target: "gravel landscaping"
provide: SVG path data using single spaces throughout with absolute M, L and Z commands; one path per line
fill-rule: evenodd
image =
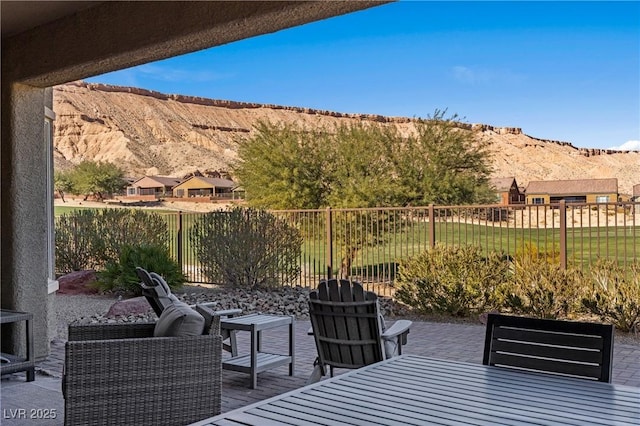
M 258 312 L 276 314 L 295 315 L 297 319 L 308 319 L 308 289 L 299 287 L 286 288 L 270 291 L 246 291 L 241 289 L 211 288 L 200 286 L 186 286 L 174 292 L 179 299 L 191 305 L 212 302 L 215 310 L 240 308 L 244 314 Z M 82 323 L 139 322 L 155 321 L 157 317 L 150 307 L 146 313 L 111 317 L 106 316 L 109 310 L 122 296 L 110 294 L 84 295 L 86 294 L 66 295 L 59 294 L 56 298 L 57 320 L 58 327 L 57 331 L 59 339 L 66 340 L 68 323 L 75 322 Z M 456 318 L 440 315 L 416 315 L 407 307 L 389 298 L 381 297 L 381 309 L 384 317 L 388 319 L 401 318 L 434 322 L 469 323 L 480 323 L 476 318 Z M 640 345 L 640 335 L 632 333 L 624 333 L 616 331 L 615 342 Z
M 179 299 L 190 305 L 213 302 L 213 310 L 219 310 L 239 308 L 245 314 L 256 312 L 287 315 L 294 315 L 299 319 L 308 319 L 308 289 L 299 287 L 286 288 L 270 291 L 247 291 L 240 289 L 231 289 L 209 288 L 198 286 L 186 286 L 174 293 Z M 66 340 L 68 324 L 72 322 L 83 323 L 136 322 L 155 321 L 157 317 L 149 305 L 149 312 L 112 317 L 108 317 L 107 313 L 112 305 L 118 301 L 121 296 L 109 295 L 58 295 L 56 299 L 58 334 L 58 338 Z M 386 318 L 403 317 L 410 316 L 410 311 L 404 306 L 388 298 L 381 298 L 381 311 Z

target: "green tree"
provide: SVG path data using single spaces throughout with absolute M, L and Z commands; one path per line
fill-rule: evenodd
M 416 126 L 417 134 L 408 138 L 395 157 L 396 167 L 403 181 L 402 191 L 406 194 L 407 203 L 414 205 L 438 204 L 443 205 L 457 205 L 490 202 L 495 196 L 489 187 L 490 157 L 487 144 L 476 138 L 471 131 L 461 128 L 457 115 L 447 118 L 444 111 L 436 111 L 433 117 L 418 122 Z
M 239 162 L 234 166 L 235 174 L 242 183 L 247 195 L 247 201 L 253 206 L 260 208 L 283 209 L 313 209 L 326 204 L 326 196 L 328 192 L 326 177 L 324 173 L 324 159 L 320 157 L 324 147 L 330 144 L 328 132 L 320 130 L 307 130 L 298 126 L 275 124 L 262 121 L 257 124 L 255 136 L 240 145 L 238 151 Z
M 57 191 L 62 201 L 65 202 L 64 196 L 65 192 L 73 192 L 73 184 L 71 174 L 69 171 L 59 171 L 54 173 L 54 190 Z
M 396 128 L 366 123 L 357 123 L 349 125 L 339 125 L 331 136 L 331 143 L 323 149 L 326 153 L 324 171 L 327 181 L 326 201 L 328 206 L 342 208 L 400 206 L 407 202 L 401 186 L 402 171 L 397 169 L 394 158 L 403 146 L 403 140 Z
M 85 200 L 90 196 L 95 196 L 98 200 L 102 201 L 105 194 L 111 194 L 119 191 L 125 187 L 126 183 L 124 180 L 124 172 L 114 164 L 105 162 L 96 162 L 87 160 L 80 163 L 71 171 L 69 176 L 72 188 L 71 192 L 78 195 L 85 195 Z
M 436 204 L 468 204 L 488 201 L 493 198 L 488 182 L 490 170 L 487 146 L 459 124 L 455 115 L 447 119 L 443 111 L 436 111 L 433 117 L 415 122 L 415 133 L 402 135 L 396 126 L 376 123 L 363 123 L 341 124 L 333 128 L 320 128 L 313 130 L 293 125 L 279 125 L 262 122 L 257 126 L 255 135 L 240 145 L 235 172 L 245 189 L 248 203 L 254 207 L 276 209 L 295 209 L 383 207 Z M 342 249 L 341 276 L 349 275 L 353 259 L 362 248 L 383 242 L 385 233 L 395 217 L 393 212 L 376 213 L 374 217 L 364 217 L 348 212 L 337 212 L 335 216 L 341 226 L 335 228 Z

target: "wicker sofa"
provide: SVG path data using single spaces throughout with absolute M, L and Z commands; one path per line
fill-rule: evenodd
M 218 414 L 221 409 L 221 360 L 222 342 L 220 334 L 220 317 L 209 318 L 204 335 L 177 337 L 154 337 L 155 323 L 120 324 L 70 325 L 68 341 L 65 350 L 65 368 L 62 385 L 65 402 L 65 425 L 184 425 Z

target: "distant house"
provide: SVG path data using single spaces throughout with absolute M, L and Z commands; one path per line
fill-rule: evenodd
M 525 196 L 517 184 L 515 177 L 503 177 L 501 178 L 494 178 L 490 179 L 489 183 L 496 193 L 497 203 L 503 205 L 520 204 L 524 204 L 525 200 Z
M 545 181 L 530 181 L 525 191 L 527 204 L 544 204 L 557 203 L 563 200 L 567 203 L 599 203 L 616 202 L 618 199 L 618 183 L 617 178 L 611 178 L 607 179 L 591 179 L 569 180 Z
M 214 178 L 198 176 L 193 176 L 173 187 L 173 196 L 178 198 L 195 197 L 226 197 L 231 198 L 233 194 L 233 190 L 237 187 L 237 184 L 230 180 L 221 178 Z
M 640 184 L 637 184 L 633 186 L 631 201 L 638 202 L 640 202 Z
M 154 196 L 158 197 L 167 196 L 171 196 L 173 187 L 181 182 L 180 178 L 163 176 L 145 176 L 132 183 L 127 189 L 127 196 Z

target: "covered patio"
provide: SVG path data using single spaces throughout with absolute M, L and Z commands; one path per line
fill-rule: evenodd
M 54 271 L 53 238 L 53 160 L 52 129 L 55 124 L 51 87 L 60 84 L 179 55 L 375 6 L 387 2 L 373 1 L 335 2 L 331 1 L 179 2 L 111 2 L 107 1 L 41 2 L 2 1 L 1 5 L 2 51 L 2 139 L 0 155 L 2 190 L 0 196 L 1 244 L 1 305 L 3 309 L 33 313 L 34 349 L 36 360 L 48 356 L 53 318 L 53 298 L 58 286 Z M 9 353 L 25 352 L 24 324 L 3 326 L 2 351 Z
M 2 191 L 0 196 L 1 244 L 0 274 L 2 309 L 33 312 L 34 350 L 37 362 L 35 381 L 27 382 L 23 372 L 4 377 L 1 383 L 3 425 L 19 425 L 31 421 L 46 425 L 62 425 L 64 403 L 61 391 L 61 375 L 64 356 L 64 341 L 51 340 L 55 326 L 54 298 L 57 287 L 53 266 L 52 153 L 51 129 L 55 122 L 51 86 L 230 42 L 374 6 L 385 2 L 368 1 L 346 2 L 304 1 L 282 2 L 265 1 L 249 2 L 6 2 L 2 1 L 2 141 L 0 152 Z M 288 376 L 284 366 L 259 374 L 257 389 L 249 389 L 247 374 L 223 371 L 222 411 L 226 412 L 303 386 L 311 373 L 316 352 L 314 341 L 307 333 L 309 321 L 296 321 L 296 374 Z M 481 364 L 484 333 L 482 324 L 415 322 L 404 353 Z M 613 383 L 640 387 L 640 344 L 617 341 L 614 347 Z M 2 329 L 2 350 L 13 353 L 25 352 L 24 325 L 16 325 Z M 283 339 L 270 339 L 286 345 Z

